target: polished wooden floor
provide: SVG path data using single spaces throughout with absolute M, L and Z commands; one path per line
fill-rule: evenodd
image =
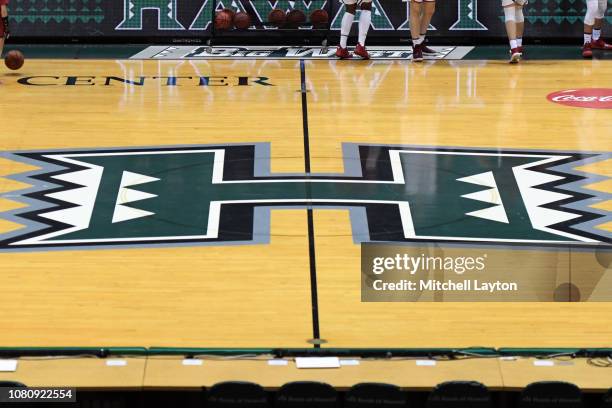
M 310 347 L 307 341 L 313 337 L 311 278 L 307 214 L 305 209 L 280 209 L 272 211 L 270 244 L 259 245 L 212 246 L 11 252 L 0 253 L 2 292 L 0 299 L 0 346 Z M 18 74 L 0 72 L 1 151 L 266 142 L 271 146 L 271 172 L 305 173 L 305 165 L 300 61 L 126 61 L 30 60 Z M 419 65 L 408 62 L 363 62 L 309 61 L 305 63 L 310 161 L 312 173 L 343 173 L 342 142 L 360 143 L 611 152 L 612 111 L 566 107 L 546 101 L 547 93 L 570 88 L 606 88 L 612 75 L 612 63 L 604 61 L 537 61 L 514 67 L 498 61 L 441 61 Z M 605 302 L 577 303 L 362 303 L 360 293 L 360 247 L 353 242 L 348 210 L 316 209 L 313 216 L 320 335 L 327 347 L 612 347 L 611 304 Z M 28 170 L 28 166 L 0 157 L 0 194 L 17 190 L 24 185 L 2 177 Z M 270 85 L 237 86 L 239 77 L 266 77 Z M 114 81 L 105 86 L 107 76 L 137 79 L 147 76 L 144 86 Z M 198 86 L 197 77 L 221 78 L 229 86 Z M 612 178 L 612 164 L 608 161 L 589 171 Z M 11 232 L 21 226 L 0 219 L 0 232 Z M 600 286 L 612 286 L 612 272 L 608 269 L 600 280 Z M 19 205 L 0 197 L 0 212 Z M 190 77 L 168 87 L 167 80 L 150 77 Z M 612 193 L 609 180 L 594 187 Z M 604 202 L 598 207 L 612 212 L 612 203 Z M 66 85 L 70 77 L 78 77 L 74 85 Z M 25 77 L 30 82 L 41 86 L 22 85 Z M 610 224 L 600 227 L 612 232 Z

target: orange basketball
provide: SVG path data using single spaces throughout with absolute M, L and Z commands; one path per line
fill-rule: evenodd
M 233 9 L 229 8 L 225 8 L 223 11 L 227 13 L 231 16 L 232 20 L 233 20 L 236 14 L 236 13 Z
M 268 18 L 268 22 L 272 25 L 279 27 L 283 26 L 286 22 L 287 17 L 285 12 L 282 10 L 278 9 L 274 9 L 269 13 Z
M 20 51 L 16 50 L 12 50 L 7 53 L 5 57 L 5 64 L 9 69 L 13 70 L 17 70 L 21 68 L 24 64 L 24 56 Z
M 235 15 L 234 19 L 234 23 L 237 29 L 247 29 L 251 26 L 251 20 L 250 15 L 244 12 L 239 12 Z
M 231 28 L 232 28 L 233 23 L 231 14 L 228 11 L 224 10 L 223 11 L 217 12 L 215 18 L 215 28 L 221 30 L 227 30 Z
M 306 16 L 303 11 L 294 9 L 287 14 L 287 23 L 290 27 L 295 28 L 305 23 L 306 21 Z
M 316 9 L 311 13 L 310 17 L 310 21 L 313 25 L 315 28 L 324 27 L 328 24 L 329 20 L 329 17 L 327 11 L 320 9 Z

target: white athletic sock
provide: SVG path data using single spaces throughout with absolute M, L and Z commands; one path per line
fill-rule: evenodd
M 517 41 L 516 39 L 518 47 L 521 47 L 522 45 L 522 38 L 517 38 Z
M 420 37 L 417 39 L 412 39 L 413 45 L 418 45 L 423 43 L 424 39 L 424 37 Z
M 358 40 L 361 45 L 365 45 L 367 34 L 371 24 L 371 10 L 361 10 L 359 22 L 359 29 Z
M 347 41 L 351 30 L 355 15 L 347 12 L 345 12 L 341 24 L 341 32 L 340 45 L 343 49 L 347 47 Z
M 591 41 L 592 35 L 590 34 L 584 33 L 584 44 L 590 43 Z
M 517 48 L 518 46 L 517 40 L 510 40 L 510 45 L 511 49 Z
M 599 39 L 601 35 L 601 29 L 593 29 L 592 38 L 595 41 L 599 40 Z

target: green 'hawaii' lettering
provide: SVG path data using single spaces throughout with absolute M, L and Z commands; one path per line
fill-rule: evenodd
M 487 28 L 478 20 L 477 16 L 477 12 L 478 0 L 459 0 L 458 5 L 458 18 L 456 22 L 448 30 L 487 30 Z
M 158 19 L 158 30 L 183 30 L 186 28 L 177 20 L 178 0 L 124 0 L 124 18 L 121 23 L 117 26 L 116 30 L 142 30 L 143 11 L 146 9 L 153 9 L 157 11 Z

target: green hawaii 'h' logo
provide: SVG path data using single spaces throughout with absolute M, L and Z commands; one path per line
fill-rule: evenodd
M 269 170 L 268 144 L 247 145 L 178 147 L 80 151 L 14 152 L 0 155 L 37 166 L 39 170 L 10 176 L 32 186 L 27 189 L 3 194 L 4 198 L 25 203 L 28 207 L 0 213 L 0 217 L 19 223 L 25 227 L 0 236 L 0 248 L 8 250 L 81 246 L 119 246 L 126 245 L 258 243 L 267 242 L 269 235 L 269 211 L 276 207 L 329 207 L 350 209 L 354 241 L 455 241 L 471 243 L 591 244 L 610 243 L 610 234 L 595 227 L 611 219 L 611 213 L 589 207 L 595 202 L 610 199 L 612 194 L 586 190 L 581 187 L 604 177 L 589 177 L 573 169 L 580 165 L 610 158 L 611 154 L 516 152 L 414 148 L 403 146 L 363 146 L 348 144 L 344 146 L 346 172 L 342 174 L 272 174 Z

